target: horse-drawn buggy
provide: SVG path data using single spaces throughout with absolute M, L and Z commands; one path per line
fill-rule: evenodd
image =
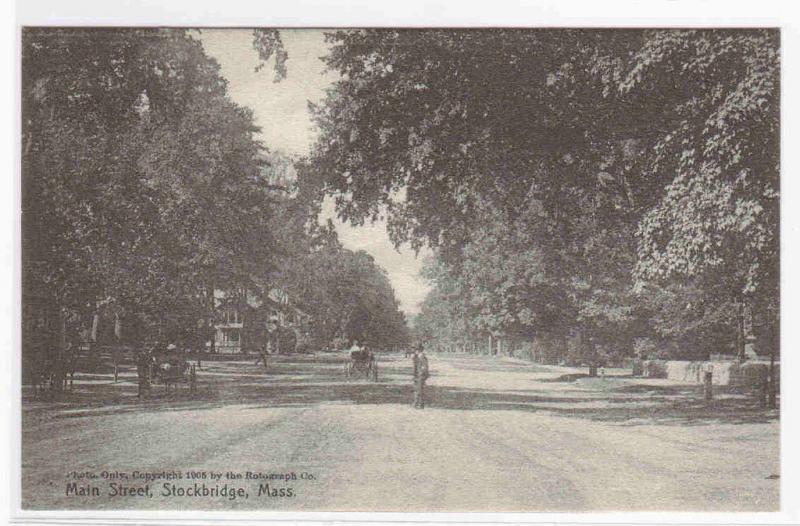
M 350 359 L 345 365 L 345 373 L 348 378 L 358 375 L 362 375 L 373 381 L 377 381 L 378 377 L 378 366 L 374 355 L 369 349 L 358 349 L 350 352 Z
M 190 390 L 194 393 L 196 381 L 196 371 L 183 356 L 173 353 L 168 353 L 164 354 L 154 354 L 152 364 L 152 378 L 154 382 L 163 384 L 168 391 L 171 386 L 180 383 L 186 383 L 190 386 Z

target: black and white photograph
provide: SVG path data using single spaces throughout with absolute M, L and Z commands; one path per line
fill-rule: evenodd
M 781 493 L 781 27 L 537 27 L 341 27 L 335 28 L 28 25 L 20 28 L 19 308 L 20 506 L 24 511 L 493 512 L 780 512 Z

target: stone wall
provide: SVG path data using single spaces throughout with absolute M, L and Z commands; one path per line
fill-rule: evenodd
M 634 374 L 652 378 L 663 378 L 689 384 L 702 384 L 704 380 L 704 373 L 711 367 L 713 384 L 745 389 L 752 389 L 761 388 L 769 372 L 769 363 L 751 361 L 740 364 L 734 361 L 711 361 L 647 360 L 642 362 L 640 366 L 634 368 Z M 779 364 L 775 363 L 776 382 L 779 387 L 780 370 Z

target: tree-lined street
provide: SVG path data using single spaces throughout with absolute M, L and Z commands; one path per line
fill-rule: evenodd
M 22 462 L 24 508 L 163 508 L 412 511 L 776 510 L 779 492 L 778 424 L 780 347 L 780 31 L 775 29 L 476 29 L 212 30 L 184 28 L 45 28 L 22 30 L 21 128 Z M 282 151 L 264 139 L 290 136 L 306 150 Z M 412 369 L 415 394 L 427 393 L 425 410 L 412 408 Z M 296 92 L 283 97 L 269 86 L 292 81 Z

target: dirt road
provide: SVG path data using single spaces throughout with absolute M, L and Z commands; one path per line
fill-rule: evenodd
M 155 393 L 150 402 L 136 402 L 133 372 L 124 373 L 120 384 L 101 375 L 80 377 L 71 398 L 64 403 L 30 402 L 23 403 L 23 504 L 25 508 L 153 509 L 157 508 L 412 511 L 776 510 L 779 505 L 779 474 L 779 426 L 774 413 L 768 413 L 737 397 L 722 397 L 708 407 L 689 389 L 660 381 L 621 377 L 582 378 L 578 369 L 545 367 L 497 357 L 431 356 L 429 407 L 422 411 L 411 408 L 410 360 L 397 356 L 380 358 L 381 381 L 345 380 L 340 356 L 322 355 L 276 359 L 265 369 L 250 362 L 204 362 L 199 395 Z M 181 476 L 172 480 L 133 478 L 134 473 Z M 134 496 L 108 495 L 133 488 Z M 79 477 L 89 471 L 97 478 Z

